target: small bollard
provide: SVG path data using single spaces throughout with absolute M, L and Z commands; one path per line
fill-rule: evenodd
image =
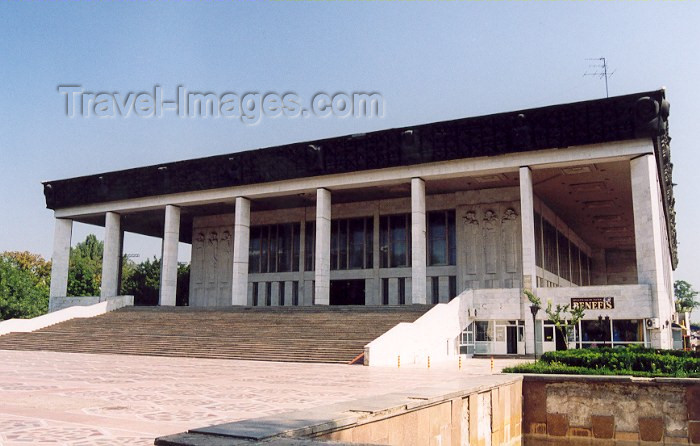
M 400 355 L 398 355 L 397 358 L 397 367 L 400 368 L 401 363 L 400 359 Z
M 461 370 L 462 366 L 462 361 L 461 354 L 458 359 L 458 370 Z
M 492 356 L 490 362 L 491 371 L 493 372 L 494 370 L 494 360 Z
M 427 368 L 430 369 L 430 356 L 428 356 L 427 359 Z

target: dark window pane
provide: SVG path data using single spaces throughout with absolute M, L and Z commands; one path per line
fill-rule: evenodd
M 567 238 L 561 233 L 557 232 L 558 247 L 559 259 L 559 275 L 566 280 L 571 280 L 570 265 L 569 242 Z
M 456 276 L 449 276 L 449 299 L 451 300 L 457 296 Z
M 643 336 L 641 331 L 641 327 L 638 320 L 613 320 L 613 339 L 617 342 L 634 342 L 643 340 Z
M 350 220 L 349 251 L 350 261 L 349 268 L 356 269 L 361 269 L 364 265 L 365 232 L 365 219 L 355 219 Z
M 384 305 L 388 305 L 389 303 L 389 279 L 387 278 L 383 278 L 382 281 L 382 304 Z
M 404 279 L 403 277 L 398 279 L 398 294 L 399 304 L 401 305 L 405 305 L 406 300 L 406 296 L 405 277 Z
M 284 307 L 285 303 L 285 282 L 278 282 L 279 286 L 279 305 Z
M 406 243 L 402 241 L 395 241 L 392 243 L 391 262 L 391 267 L 397 267 L 406 266 L 407 264 L 406 257 L 407 259 Z
M 251 235 L 249 249 L 249 273 L 256 273 L 260 272 L 261 247 L 260 232 L 260 227 L 252 227 L 250 233 Z
M 542 226 L 541 217 L 538 213 L 534 213 L 534 218 L 535 243 L 536 261 L 536 266 L 543 267 L 542 259 L 542 255 L 543 251 L 542 246 L 543 239 L 542 234 Z
M 543 225 L 544 247 L 544 254 L 545 264 L 544 268 L 551 273 L 558 275 L 557 244 L 557 237 L 556 229 L 544 218 L 542 224 Z
M 293 223 L 293 246 L 292 271 L 299 271 L 299 266 L 300 258 L 299 260 L 300 250 L 300 223 Z
M 299 304 L 299 299 L 298 301 L 299 293 L 299 283 L 298 281 L 294 281 L 293 283 L 292 281 L 292 305 L 294 306 L 298 306 Z
M 330 267 L 332 271 L 338 269 L 338 221 L 333 221 L 335 222 L 331 222 L 331 241 L 330 256 L 331 256 L 330 263 Z
M 432 277 L 428 279 L 432 280 L 431 281 L 432 295 L 432 304 L 436 304 L 440 302 L 439 289 L 439 277 Z
M 373 268 L 373 251 L 374 229 L 374 218 L 370 217 L 365 220 L 366 224 L 365 235 L 365 254 L 366 258 L 365 263 L 365 268 L 369 269 Z
M 260 228 L 261 244 L 261 262 L 260 273 L 267 273 L 269 270 L 269 239 L 268 241 L 269 233 L 267 225 Z
M 380 218 L 380 267 L 385 268 L 389 266 L 388 257 L 389 259 L 389 242 L 388 229 L 389 219 L 385 215 Z
M 456 211 L 452 210 L 448 212 L 448 235 L 449 265 L 456 265 L 456 233 L 455 216 L 455 212 Z
M 348 220 L 338 220 L 339 228 L 339 237 L 338 244 L 339 248 L 338 265 L 338 269 L 348 269 L 348 262 L 347 264 L 348 257 Z
M 314 271 L 315 247 L 315 222 L 306 222 L 305 227 L 305 271 Z

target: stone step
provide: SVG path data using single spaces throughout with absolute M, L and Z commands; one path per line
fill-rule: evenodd
M 347 363 L 361 353 L 365 345 L 400 322 L 412 322 L 426 312 L 431 306 L 357 307 L 237 307 L 215 308 L 161 307 L 129 307 L 92 318 L 73 319 L 32 333 L 13 333 L 0 337 L 0 349 L 21 350 L 46 350 L 81 353 L 108 353 L 137 355 L 303 362 Z

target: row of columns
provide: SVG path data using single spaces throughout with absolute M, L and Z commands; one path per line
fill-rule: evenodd
M 412 262 L 412 303 L 426 303 L 426 218 L 425 181 L 414 177 L 411 182 Z M 316 200 L 316 230 L 314 303 L 318 305 L 328 305 L 330 301 L 331 196 L 331 192 L 324 188 L 318 188 Z M 244 197 L 237 197 L 235 201 L 234 241 L 232 270 L 232 305 L 246 305 L 247 301 L 250 224 L 250 200 Z M 165 208 L 164 231 L 162 246 L 160 290 L 159 305 L 169 306 L 176 305 L 178 250 L 180 227 L 180 207 L 168 204 Z M 119 287 L 123 238 L 121 227 L 121 216 L 115 212 L 107 212 L 105 216 L 105 230 L 101 298 L 119 295 Z M 57 218 L 55 224 L 54 247 L 51 288 L 51 297 L 66 296 L 72 227 L 72 220 Z

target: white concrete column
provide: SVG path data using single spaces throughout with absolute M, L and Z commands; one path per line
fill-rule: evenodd
M 105 217 L 104 248 L 103 259 L 101 293 L 101 297 L 104 298 L 117 296 L 119 291 L 119 268 L 121 252 L 120 253 L 121 241 L 121 219 L 119 214 L 114 212 L 106 212 Z
M 536 256 L 534 226 L 534 192 L 533 187 L 532 172 L 528 166 L 520 167 L 519 175 L 520 187 L 520 203 L 522 246 L 522 288 L 530 290 L 536 294 L 537 281 L 536 274 Z M 527 354 L 534 354 L 534 327 L 530 309 L 530 303 L 524 295 L 521 295 L 521 314 L 525 324 L 525 348 Z M 541 316 L 541 310 L 538 316 Z
M 167 205 L 165 209 L 164 235 L 162 245 L 160 290 L 159 303 L 160 306 L 176 306 L 176 301 L 178 258 L 178 250 L 180 226 L 180 208 L 172 205 Z
M 318 188 L 317 193 L 316 216 L 315 264 L 315 305 L 329 305 L 330 301 L 329 293 L 330 291 L 330 262 L 331 228 L 331 193 L 328 189 Z
M 54 242 L 53 247 L 51 275 L 50 290 L 50 297 L 65 297 L 67 294 L 67 290 L 69 267 L 69 262 L 73 221 L 69 219 L 55 218 Z
M 411 302 L 414 304 L 426 304 L 426 282 L 427 266 L 426 243 L 426 211 L 425 182 L 420 178 L 413 178 L 411 181 L 411 253 L 412 287 Z
M 247 301 L 248 289 L 249 253 L 250 229 L 250 200 L 243 197 L 237 197 L 235 205 L 234 236 L 233 261 L 232 292 L 232 305 L 246 305 Z
M 665 236 L 665 219 L 662 205 L 660 188 L 657 177 L 656 161 L 653 154 L 649 154 L 634 159 L 630 162 L 632 195 L 635 233 L 635 240 L 638 283 L 651 286 L 653 316 L 660 319 L 661 329 L 651 331 L 651 339 L 652 347 L 661 348 L 672 348 L 672 342 L 670 324 L 673 307 L 671 278 L 666 276 L 671 274 L 670 270 L 666 272 L 664 266 L 667 240 Z M 668 320 L 670 325 L 665 326 Z

